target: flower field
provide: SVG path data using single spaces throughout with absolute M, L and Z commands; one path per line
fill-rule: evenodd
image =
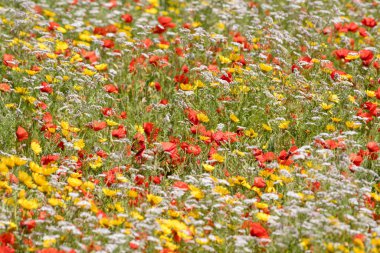
M 50 253 L 101 252 L 157 252 L 164 253 L 205 252 L 372 252 L 380 252 L 380 45 L 380 2 L 376 0 L 268 0 L 264 1 L 236 0 L 227 1 L 211 0 L 0 0 L 0 253 L 29 252 Z

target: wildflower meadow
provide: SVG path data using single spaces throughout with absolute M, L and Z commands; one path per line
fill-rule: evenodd
M 117 252 L 168 253 L 202 252 L 355 253 L 380 253 L 380 0 L 55 0 L 0 0 L 0 253 L 32 252 L 41 253 Z

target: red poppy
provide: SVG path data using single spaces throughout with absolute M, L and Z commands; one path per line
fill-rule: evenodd
M 312 58 L 308 56 L 304 56 L 298 59 L 298 61 L 300 66 L 304 69 L 309 69 L 313 67 L 313 65 Z
M 351 155 L 350 153 L 350 158 L 351 162 L 357 166 L 361 166 L 360 165 L 363 161 L 363 157 L 357 154 L 353 153 Z
M 108 156 L 108 154 L 104 151 L 102 150 L 100 150 L 96 152 L 97 155 L 102 158 L 107 158 Z
M 346 75 L 348 74 L 343 71 L 339 70 L 334 70 L 330 75 L 331 78 L 335 81 L 339 80 L 342 75 L 344 75 L 342 76 Z
M 344 59 L 351 51 L 351 50 L 344 48 L 336 50 L 335 49 L 334 53 L 338 59 Z
M 28 139 L 29 135 L 28 133 L 23 127 L 19 126 L 16 132 L 16 134 L 18 141 L 23 141 Z
M 176 27 L 176 24 L 172 23 L 172 18 L 164 16 L 159 16 L 158 19 L 159 25 L 158 25 L 154 28 L 153 33 L 159 33 L 157 34 L 164 33 L 167 29 L 168 28 L 172 28 Z
M 173 186 L 175 188 L 176 188 L 187 191 L 188 190 L 190 189 L 187 183 L 180 181 L 178 181 L 174 183 Z
M 371 152 L 378 152 L 379 150 L 379 144 L 378 146 L 377 142 L 372 141 L 367 144 L 367 149 Z
M 197 125 L 199 122 L 197 115 L 197 111 L 194 110 L 190 108 L 188 108 L 184 110 L 185 114 L 186 114 L 188 119 L 192 124 Z
M 191 155 L 198 156 L 201 152 L 201 148 L 197 145 L 189 145 L 189 144 L 184 142 L 184 143 L 181 144 L 181 148 L 188 154 L 193 154 Z
M 143 125 L 143 127 L 145 134 L 149 137 L 151 135 L 154 125 L 153 123 L 149 122 L 145 122 Z
M 21 221 L 20 223 L 20 227 L 27 229 L 28 232 L 31 232 L 36 226 L 36 221 L 34 220 L 28 220 L 24 221 Z
M 49 165 L 51 163 L 56 162 L 59 158 L 61 156 L 57 155 L 49 154 L 50 155 L 46 155 L 41 158 L 41 164 L 44 165 Z
M 0 253 L 14 253 L 15 251 L 14 249 L 8 246 L 0 246 Z
M 17 67 L 18 65 L 15 61 L 15 59 L 13 55 L 8 54 L 4 54 L 3 57 L 3 64 L 8 67 Z
M 72 250 L 69 252 L 63 251 L 65 250 L 61 250 L 54 248 L 44 248 L 46 249 L 38 250 L 37 253 L 76 253 L 74 252 L 76 251 Z
M 109 93 L 118 93 L 119 91 L 118 87 L 112 84 L 108 84 L 104 86 L 105 91 Z
M 15 237 L 13 233 L 7 232 L 0 235 L 0 242 L 2 245 L 6 245 L 8 244 L 13 245 L 15 242 Z
M 261 177 L 255 177 L 254 180 L 254 185 L 252 185 L 258 188 L 265 188 L 266 186 L 265 180 Z
M 369 36 L 368 35 L 368 34 L 365 28 L 361 27 L 360 27 L 358 31 L 359 31 L 360 36 L 365 37 Z
M 356 23 L 352 22 L 348 25 L 348 30 L 352 32 L 356 32 L 359 28 L 359 27 Z
M 153 176 L 152 179 L 153 183 L 158 184 L 162 183 L 161 182 L 161 177 L 159 176 Z
M 142 185 L 144 183 L 145 179 L 146 178 L 142 175 L 138 174 L 139 175 L 136 175 L 134 180 L 137 185 Z
M 113 41 L 113 40 L 108 39 L 104 39 L 103 41 L 102 39 L 103 45 L 103 47 L 106 48 L 113 48 L 115 45 Z
M 89 127 L 95 131 L 99 131 L 105 128 L 106 126 L 107 128 L 107 126 L 106 122 L 102 121 L 93 121 L 92 124 L 91 122 Z
M 131 23 L 133 20 L 133 19 L 132 15 L 131 15 L 127 13 L 127 14 L 122 15 L 121 17 L 123 21 L 127 23 Z
M 45 82 L 43 82 L 41 83 L 42 87 L 40 89 L 41 92 L 48 93 L 50 94 L 53 93 L 53 88 L 50 86 L 51 85 Z
M 125 138 L 127 133 L 127 132 L 124 126 L 123 125 L 119 125 L 118 127 L 119 128 L 112 131 L 112 136 L 120 139 L 123 138 Z
M 321 185 L 322 184 L 318 181 L 316 181 L 312 183 L 312 187 L 311 188 L 313 192 L 315 192 L 319 190 Z
M 122 113 L 121 111 L 119 118 L 124 119 L 128 118 L 127 117 L 127 114 L 124 110 Z
M 379 87 L 376 92 L 375 95 L 376 93 L 376 98 L 379 99 L 380 99 L 380 87 Z
M 362 59 L 363 63 L 363 65 L 368 66 L 371 62 L 373 60 L 374 56 L 373 52 L 370 50 L 369 50 L 364 49 L 359 51 L 360 58 Z
M 372 28 L 373 27 L 377 25 L 377 21 L 376 23 L 375 19 L 367 17 L 365 18 L 360 22 L 365 26 L 367 26 Z
M 11 88 L 8 84 L 4 83 L 0 83 L 0 91 L 5 92 L 11 91 L 10 90 Z
M 84 58 L 88 60 L 92 63 L 99 61 L 98 60 L 98 56 L 97 56 L 95 51 L 86 51 L 83 49 L 82 48 L 81 54 L 83 57 Z
M 162 26 L 167 27 L 173 28 L 177 25 L 171 22 L 172 20 L 172 18 L 164 16 L 160 16 L 159 18 L 158 16 L 158 21 Z
M 112 108 L 111 108 L 105 107 L 107 108 L 102 108 L 102 110 L 101 110 L 103 115 L 106 116 L 113 116 L 115 113 Z
M 131 249 L 138 249 L 139 247 L 139 245 L 138 244 L 134 242 L 130 242 L 129 245 Z
M 268 232 L 267 231 L 261 224 L 257 222 L 254 222 L 250 224 L 250 235 L 255 237 L 262 238 L 269 238 Z
M 51 31 L 52 31 L 58 28 L 59 27 L 61 26 L 57 23 L 55 22 L 49 22 L 48 30 Z

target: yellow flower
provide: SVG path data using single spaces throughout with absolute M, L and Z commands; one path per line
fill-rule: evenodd
M 143 216 L 137 211 L 131 211 L 130 214 L 130 216 L 138 220 L 144 220 L 144 216 Z
M 18 179 L 22 182 L 33 180 L 32 179 L 27 173 L 23 171 L 19 171 L 18 174 Z
M 205 85 L 202 81 L 198 80 L 196 80 L 195 79 L 194 84 L 197 88 L 201 88 L 206 86 Z
M 38 142 L 34 141 L 32 141 L 31 144 L 31 148 L 33 152 L 37 155 L 39 155 L 42 151 L 41 147 Z
M 135 125 L 135 130 L 141 134 L 144 134 L 144 130 L 143 126 L 139 125 Z
M 76 150 L 80 150 L 84 148 L 85 146 L 84 140 L 82 139 L 80 139 L 74 142 L 74 147 Z
M 207 245 L 209 243 L 209 239 L 205 238 L 196 238 L 195 241 L 197 244 L 202 245 Z
M 279 126 L 280 129 L 288 129 L 290 121 L 284 121 L 280 123 Z
M 62 200 L 63 199 L 53 198 L 49 198 L 48 201 L 49 204 L 53 206 L 63 206 L 64 204 Z
M 360 58 L 360 55 L 359 54 L 355 52 L 352 52 L 348 54 L 345 58 L 347 60 L 354 60 Z
M 212 159 L 213 159 L 221 163 L 223 163 L 225 159 L 224 157 L 217 153 L 216 153 L 212 155 Z
M 355 97 L 350 95 L 349 94 L 348 99 L 351 103 L 355 103 Z
M 330 119 L 332 120 L 332 121 L 337 123 L 341 121 L 342 119 L 335 117 L 334 117 Z
M 161 49 L 168 49 L 170 45 L 160 43 L 158 44 L 156 45 Z
M 231 63 L 231 60 L 228 58 L 221 55 L 219 55 L 219 59 L 222 64 L 227 64 Z
M 239 118 L 233 113 L 230 114 L 230 118 L 233 122 L 237 123 L 240 122 Z
M 225 27 L 224 23 L 220 22 L 216 24 L 216 28 L 219 30 L 223 31 L 225 28 Z
M 189 187 L 191 191 L 192 196 L 197 199 L 199 200 L 204 198 L 204 194 L 201 189 L 198 188 L 192 185 L 189 185 Z
M 25 95 L 29 93 L 28 89 L 23 87 L 15 87 L 15 93 L 23 95 Z
M 352 129 L 356 129 L 360 127 L 361 125 L 362 124 L 351 121 L 346 121 L 345 124 L 348 128 Z
M 322 109 L 326 110 L 330 110 L 333 106 L 333 104 L 329 104 L 323 103 L 321 105 Z
M 214 192 L 215 192 L 223 196 L 226 195 L 230 193 L 228 189 L 222 186 L 217 186 L 214 188 Z
M 267 222 L 269 218 L 270 215 L 260 212 L 256 214 L 256 217 L 261 221 Z
M 96 74 L 96 72 L 90 70 L 86 68 L 86 69 L 83 70 L 83 74 L 88 76 L 92 76 Z
M 233 151 L 233 153 L 238 155 L 242 157 L 244 157 L 246 154 L 243 152 L 236 149 Z
M 33 179 L 37 185 L 41 186 L 45 186 L 49 184 L 46 180 L 45 176 L 41 175 L 37 173 L 33 173 L 32 175 Z
M 204 169 L 205 170 L 208 172 L 212 172 L 215 168 L 214 166 L 207 164 L 202 164 L 202 166 Z
M 101 71 L 103 71 L 107 69 L 107 64 L 102 63 L 104 64 L 99 64 L 94 66 L 96 70 Z
M 109 189 L 107 188 L 103 188 L 102 191 L 105 195 L 109 197 L 113 197 L 117 195 L 118 191 Z
M 244 131 L 244 133 L 247 137 L 252 138 L 256 137 L 258 136 L 258 132 L 257 134 L 252 128 L 249 129 Z
M 56 44 L 56 51 L 66 51 L 64 50 L 68 49 L 68 44 L 66 42 L 58 41 Z
M 48 248 L 52 246 L 56 243 L 56 239 L 54 238 L 50 238 L 43 241 L 43 246 L 44 248 Z
M 255 204 L 256 208 L 260 209 L 264 209 L 268 208 L 268 204 L 260 202 L 255 202 Z
M 48 17 L 55 17 L 56 15 L 57 14 L 52 11 L 45 9 L 43 9 L 43 15 L 47 16 Z
M 106 120 L 107 125 L 110 126 L 117 126 L 120 124 L 111 120 Z
M 198 22 L 193 22 L 192 25 L 192 27 L 196 28 L 202 25 L 202 23 Z
M 73 187 L 77 187 L 82 185 L 82 181 L 81 180 L 77 178 L 69 177 L 67 180 L 68 184 Z
M 81 55 L 78 54 L 74 54 L 72 58 L 71 56 L 70 63 L 72 64 L 76 62 L 80 62 L 84 60 L 79 56 Z M 95 67 L 96 69 L 96 66 Z
M 30 210 L 37 209 L 39 205 L 38 201 L 35 199 L 30 200 L 24 199 L 20 199 L 19 198 L 18 203 L 22 208 Z
M 169 216 L 173 217 L 174 218 L 178 218 L 180 216 L 180 212 L 173 210 L 169 209 L 167 212 Z
M 68 31 L 66 29 L 62 27 L 58 27 L 56 30 L 62 33 L 66 33 Z
M 331 94 L 328 99 L 330 102 L 339 103 L 340 101 L 339 97 L 337 95 L 333 94 Z
M 267 72 L 272 71 L 273 67 L 269 65 L 262 63 L 260 63 L 259 66 L 261 70 Z
M 374 91 L 366 90 L 366 95 L 371 98 L 375 97 L 376 96 L 376 92 Z
M 263 129 L 266 131 L 271 132 L 272 130 L 272 128 L 267 124 L 262 124 Z
M 197 87 L 193 87 L 191 84 L 187 84 L 181 83 L 180 86 L 181 90 L 187 91 L 191 91 L 195 89 Z
M 151 194 L 148 194 L 147 197 L 148 202 L 149 202 L 153 205 L 159 205 L 157 204 L 161 203 L 162 199 L 162 197 Z
M 301 241 L 300 245 L 301 243 L 301 245 L 304 249 L 308 249 L 311 243 L 311 240 L 308 238 L 302 238 Z
M 29 70 L 25 70 L 25 72 L 29 75 L 34 75 L 38 73 L 37 71 Z
M 328 131 L 332 131 L 332 132 L 336 130 L 336 127 L 333 125 L 332 124 L 328 124 L 326 127 L 327 132 Z
M 138 197 L 138 192 L 134 190 L 129 190 L 128 192 L 128 196 L 131 198 L 135 198 Z
M 90 182 L 91 181 L 88 181 L 84 182 L 81 186 L 82 189 L 87 190 L 93 190 L 95 187 L 94 183 Z
M 47 53 L 46 56 L 51 59 L 55 59 L 58 58 L 58 55 L 57 55 L 53 53 Z
M 89 165 L 92 169 L 96 169 L 99 168 L 103 165 L 101 157 L 97 156 L 96 155 L 96 160 L 93 161 L 89 163 Z
M 207 115 L 203 113 L 198 113 L 197 115 L 197 119 L 202 122 L 205 123 L 209 122 L 209 119 Z

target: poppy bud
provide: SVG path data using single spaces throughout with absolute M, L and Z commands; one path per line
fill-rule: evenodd
M 16 134 L 18 141 L 20 141 L 27 140 L 29 136 L 28 133 L 23 127 L 19 126 L 16 132 Z

